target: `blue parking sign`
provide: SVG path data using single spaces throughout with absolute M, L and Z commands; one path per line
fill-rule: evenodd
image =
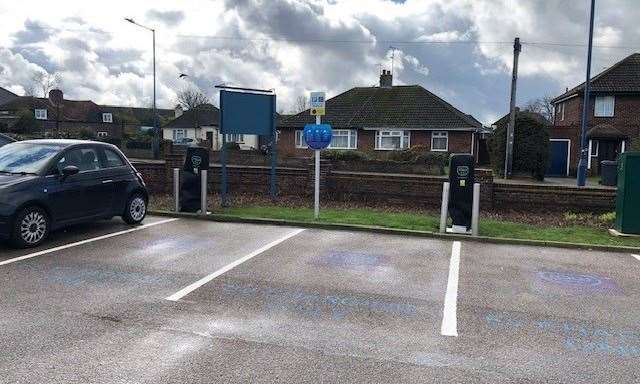
M 331 142 L 332 138 L 332 127 L 328 124 L 306 124 L 303 133 L 306 144 L 312 149 L 317 150 L 323 149 L 329 146 Z

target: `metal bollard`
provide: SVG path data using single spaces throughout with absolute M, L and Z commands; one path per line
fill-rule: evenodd
M 201 205 L 200 214 L 202 215 L 206 215 L 207 213 L 207 171 L 202 169 L 201 174 Z
M 450 187 L 449 181 L 444 183 L 443 182 L 442 201 L 441 207 L 440 226 L 440 233 L 445 233 L 448 214 L 449 191 Z
M 180 203 L 179 199 L 180 185 L 179 181 L 180 173 L 180 169 L 178 168 L 174 168 L 173 171 L 173 180 L 174 204 L 175 202 L 174 208 L 175 212 L 179 212 L 180 210 Z
M 472 218 L 472 236 L 479 236 L 479 217 L 480 195 L 480 183 L 474 183 L 473 190 L 473 195 Z

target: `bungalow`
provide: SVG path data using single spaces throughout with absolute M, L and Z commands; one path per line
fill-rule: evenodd
M 333 131 L 333 138 L 329 148 L 334 149 L 369 151 L 381 151 L 400 150 L 422 145 L 427 151 L 442 152 L 469 153 L 475 155 L 479 152 L 477 136 L 482 128 L 482 124 L 470 115 L 464 113 L 434 94 L 419 85 L 393 86 L 391 71 L 382 70 L 379 86 L 353 88 L 326 101 L 326 114 L 321 121 L 331 124 Z M 304 155 L 310 152 L 303 138 L 303 129 L 306 124 L 315 122 L 315 118 L 307 110 L 298 114 L 281 117 L 278 123 L 279 134 L 278 149 L 281 153 Z
M 632 140 L 640 138 L 640 52 L 629 56 L 592 78 L 587 117 L 588 167 L 592 174 L 600 174 L 600 162 L 606 160 L 615 160 L 620 153 L 624 152 Z M 550 175 L 576 175 L 580 151 L 582 111 L 584 100 L 584 82 L 552 100 L 554 107 L 554 119 L 551 131 L 552 149 Z
M 181 143 L 206 140 L 209 146 L 214 150 L 219 150 L 222 145 L 222 136 L 219 132 L 219 109 L 211 104 L 203 104 L 199 106 L 183 112 L 178 106 L 176 109 L 176 118 L 163 126 L 163 138 L 177 143 Z M 225 138 L 227 142 L 236 142 L 242 150 L 258 148 L 258 138 L 256 135 L 234 134 L 228 134 Z

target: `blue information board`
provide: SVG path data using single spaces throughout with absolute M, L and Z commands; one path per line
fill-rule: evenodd
M 263 94 L 220 90 L 220 129 L 222 134 L 250 134 L 266 136 L 271 136 L 275 129 L 274 123 L 276 103 L 276 96 L 273 94 Z
M 324 149 L 330 145 L 332 138 L 332 127 L 328 124 L 306 124 L 303 132 L 305 141 L 309 148 L 316 150 Z

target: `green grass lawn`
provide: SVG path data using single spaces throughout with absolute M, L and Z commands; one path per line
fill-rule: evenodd
M 640 238 L 619 238 L 610 236 L 606 230 L 584 226 L 558 227 L 547 227 L 488 219 L 480 220 L 480 235 L 489 237 L 554 241 L 600 245 L 625 246 L 640 247 Z M 419 230 L 433 232 L 437 232 L 439 228 L 439 217 L 414 213 L 393 213 L 364 209 L 322 209 L 319 221 L 325 223 L 356 224 L 400 229 Z M 243 217 L 279 219 L 313 222 L 313 209 L 264 206 L 253 206 L 249 207 L 236 207 L 218 210 L 214 213 L 225 214 Z

